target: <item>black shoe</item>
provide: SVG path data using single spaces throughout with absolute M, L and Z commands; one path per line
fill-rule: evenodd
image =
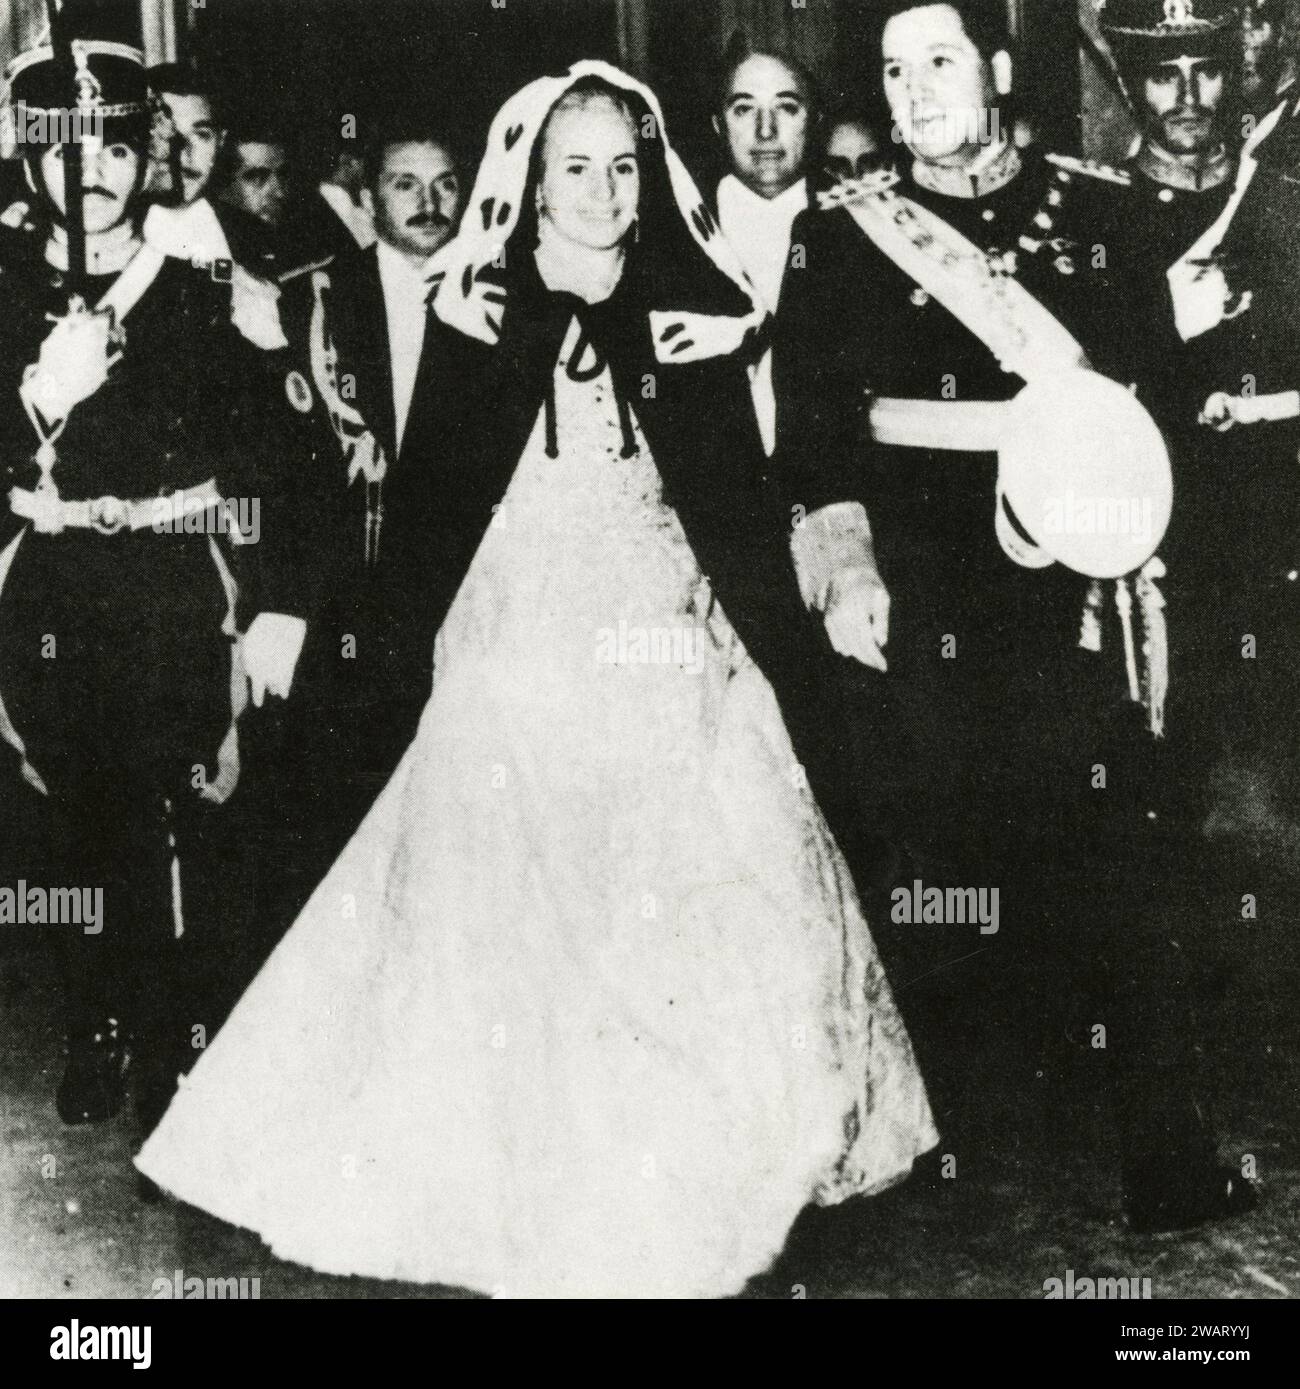
M 130 1053 L 120 1025 L 115 1019 L 106 1019 L 96 1030 L 79 1033 L 69 1038 L 67 1063 L 56 1097 L 56 1105 L 60 1118 L 69 1125 L 103 1122 L 116 1116 L 125 1102 L 125 1079 L 130 1060 Z
M 1206 1223 L 1249 1213 L 1259 1204 L 1255 1188 L 1232 1167 L 1210 1166 L 1179 1172 L 1146 1168 L 1140 1174 L 1131 1172 L 1125 1189 L 1124 1204 L 1129 1226 L 1134 1233 L 1146 1234 L 1191 1229 Z

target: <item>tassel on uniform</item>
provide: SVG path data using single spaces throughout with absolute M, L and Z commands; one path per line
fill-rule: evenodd
M 1130 699 L 1146 708 L 1148 729 L 1157 739 L 1164 736 L 1165 708 L 1169 683 L 1167 626 L 1164 614 L 1165 600 L 1155 582 L 1168 572 L 1158 557 L 1153 557 L 1133 578 L 1131 589 L 1127 579 L 1116 580 L 1116 606 L 1122 626 Z M 1100 625 L 1096 618 L 1099 605 L 1099 586 L 1094 582 L 1085 608 L 1080 645 L 1091 650 L 1101 650 Z M 1141 667 L 1133 629 L 1133 608 L 1135 594 L 1142 626 Z M 1097 646 L 1089 646 L 1088 641 L 1094 638 Z
M 1090 585 L 1083 610 L 1078 645 L 1081 649 L 1096 653 L 1102 650 L 1101 611 L 1103 600 L 1103 592 L 1101 582 L 1095 579 Z
M 1133 596 L 1126 579 L 1122 578 L 1116 581 L 1116 605 L 1120 618 L 1123 636 L 1126 669 L 1131 700 L 1136 703 L 1141 701 L 1141 693 L 1132 620 Z
M 1158 557 L 1153 557 L 1138 574 L 1134 583 L 1143 626 L 1143 702 L 1148 711 L 1148 725 L 1155 738 L 1163 737 L 1165 717 L 1165 704 L 1169 685 L 1167 624 L 1164 614 L 1166 602 L 1155 581 L 1165 577 L 1167 570 Z
M 175 939 L 180 939 L 184 933 L 184 926 L 180 864 L 176 840 L 172 801 L 168 798 L 164 802 L 167 819 L 167 842 L 170 855 L 170 869 L 172 912 Z

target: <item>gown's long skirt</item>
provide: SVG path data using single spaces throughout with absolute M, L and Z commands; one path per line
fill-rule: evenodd
M 923 1085 L 843 862 L 802 779 L 772 692 L 711 597 L 638 430 L 639 454 L 623 460 L 608 376 L 578 383 L 556 368 L 560 458 L 546 457 L 541 420 L 437 641 L 435 686 L 414 742 L 380 800 L 191 1075 L 137 1161 L 141 1170 L 182 1199 L 260 1234 L 278 1255 L 326 1272 L 462 1286 L 506 1296 L 704 1296 L 734 1293 L 775 1258 L 800 1208 L 892 1185 L 936 1139 Z

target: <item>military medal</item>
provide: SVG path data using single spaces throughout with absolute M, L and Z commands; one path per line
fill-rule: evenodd
M 293 408 L 300 413 L 309 413 L 312 407 L 313 398 L 310 386 L 303 374 L 296 370 L 291 370 L 286 377 L 286 395 Z

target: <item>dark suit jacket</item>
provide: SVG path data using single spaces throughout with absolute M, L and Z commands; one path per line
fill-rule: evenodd
M 383 519 L 377 564 L 365 565 L 367 490 L 362 476 L 349 481 L 347 463 L 311 369 L 310 330 L 315 297 L 310 273 L 300 275 L 282 287 L 282 323 L 290 345 L 285 363 L 287 399 L 297 399 L 299 426 L 309 437 L 313 463 L 299 484 L 301 514 L 309 519 L 310 540 L 302 562 L 318 566 L 317 603 L 309 618 L 309 652 L 303 671 L 308 683 L 327 668 L 337 670 L 338 650 L 348 634 L 366 648 L 348 669 L 347 694 L 328 679 L 319 697 L 362 703 L 401 696 L 403 705 L 421 701 L 431 676 L 431 642 L 416 646 L 409 599 L 398 575 L 406 573 L 405 548 L 421 544 L 430 498 L 419 475 L 437 455 L 439 416 L 449 408 L 442 395 L 430 391 L 426 375 L 434 358 L 446 355 L 436 343 L 444 331 L 431 314 L 402 451 L 396 450 L 391 361 L 384 301 L 375 248 L 338 259 L 319 272 L 329 278 L 323 295 L 329 332 L 338 355 L 337 378 L 343 396 L 359 413 L 383 449 L 388 467 L 382 486 Z

